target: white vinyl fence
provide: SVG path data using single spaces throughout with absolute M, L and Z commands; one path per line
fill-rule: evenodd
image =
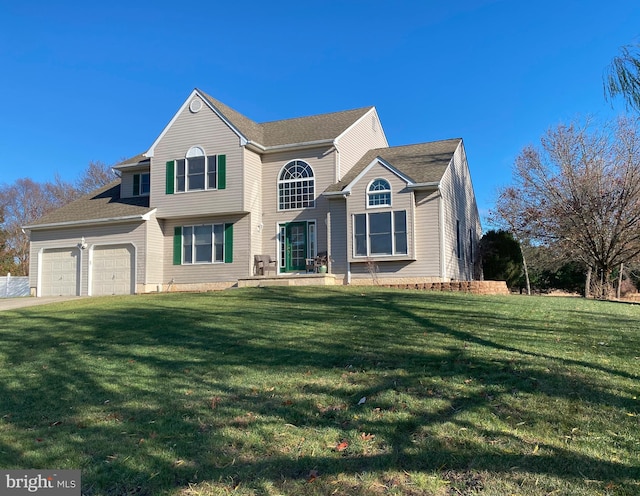
M 29 278 L 25 276 L 11 276 L 11 274 L 7 274 L 7 276 L 0 276 L 0 298 L 8 298 L 26 296 L 30 296 Z

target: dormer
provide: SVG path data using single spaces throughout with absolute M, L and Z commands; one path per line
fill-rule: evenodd
M 144 153 L 123 161 L 112 168 L 121 174 L 121 198 L 127 198 L 150 195 L 150 187 L 151 183 L 150 172 L 150 159 L 144 156 Z

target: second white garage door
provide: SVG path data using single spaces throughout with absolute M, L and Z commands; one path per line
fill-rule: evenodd
M 135 280 L 134 275 L 135 266 L 134 257 L 134 247 L 129 244 L 124 245 L 114 245 L 94 247 L 92 259 L 92 295 L 111 295 L 132 294 L 135 292 L 134 287 Z

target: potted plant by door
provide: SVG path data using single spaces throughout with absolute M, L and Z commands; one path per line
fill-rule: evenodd
M 325 274 L 327 273 L 327 265 L 325 264 L 323 264 L 318 267 L 318 273 Z

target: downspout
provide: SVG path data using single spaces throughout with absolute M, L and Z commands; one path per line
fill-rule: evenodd
M 326 239 L 327 237 L 327 273 L 331 274 L 332 272 L 331 251 L 332 253 L 331 246 L 331 212 L 327 210 L 325 222 L 327 231 Z M 316 241 L 316 248 L 317 246 L 317 239 Z
M 337 145 L 337 140 L 334 140 L 333 145 L 336 151 L 336 165 L 335 178 L 335 182 L 339 182 L 341 179 L 341 157 L 340 152 Z
M 446 269 L 445 260 L 445 232 L 444 225 L 445 220 L 443 204 L 443 199 L 441 191 L 438 204 L 439 212 L 439 217 L 440 253 L 440 275 L 441 281 L 445 281 L 445 273 Z

